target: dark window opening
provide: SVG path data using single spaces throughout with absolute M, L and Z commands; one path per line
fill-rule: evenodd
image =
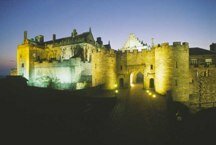
M 23 64 L 22 62 L 21 67 L 24 68 L 24 63 Z
M 153 65 L 150 65 L 150 69 L 153 70 Z
M 120 69 L 121 71 L 123 68 L 121 64 Z

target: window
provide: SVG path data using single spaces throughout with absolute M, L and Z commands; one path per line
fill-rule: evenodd
M 178 68 L 178 65 L 176 60 L 176 68 Z
M 150 65 L 150 69 L 153 70 L 153 65 Z
M 24 68 L 24 63 L 23 64 L 22 62 L 21 67 Z
M 121 71 L 123 68 L 121 64 L 120 69 Z
M 175 80 L 175 86 L 179 85 L 178 84 L 177 80 Z
M 191 59 L 190 63 L 196 65 L 194 64 L 198 64 L 198 63 L 197 59 Z
M 207 65 L 213 64 L 212 63 L 212 59 L 205 59 L 206 66 Z

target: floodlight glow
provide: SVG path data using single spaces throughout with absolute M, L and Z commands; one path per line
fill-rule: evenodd
M 151 97 L 155 98 L 157 96 L 155 94 Z
M 134 87 L 134 84 L 131 84 L 131 87 Z
M 120 91 L 116 90 L 115 89 L 115 93 L 118 93 Z

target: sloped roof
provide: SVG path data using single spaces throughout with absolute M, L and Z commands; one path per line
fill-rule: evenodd
M 66 37 L 58 39 L 55 40 L 55 43 L 67 42 L 70 43 L 78 43 L 85 42 L 94 44 L 95 42 L 95 41 L 91 32 L 84 32 L 84 33 L 74 36 L 76 37 L 73 37 L 69 36 L 71 37 Z M 53 42 L 53 40 L 48 41 L 44 42 L 44 44 L 52 44 Z
M 201 48 L 197 47 L 193 47 L 195 48 L 190 48 L 189 50 L 189 54 L 192 55 L 216 55 L 216 52 L 215 52 Z
M 111 45 L 109 44 L 107 44 L 103 46 L 107 49 L 111 49 Z

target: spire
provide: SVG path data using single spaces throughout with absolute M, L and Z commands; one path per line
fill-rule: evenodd
M 91 27 L 89 27 L 89 32 L 93 32 L 91 30 Z
M 151 44 L 153 48 L 154 45 L 154 38 L 151 38 Z
M 24 31 L 24 43 L 27 39 L 27 31 Z

